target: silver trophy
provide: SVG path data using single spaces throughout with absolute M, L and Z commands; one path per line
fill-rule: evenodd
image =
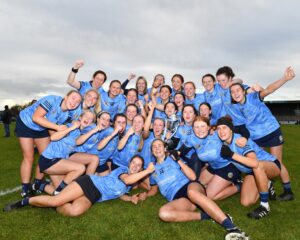
M 167 140 L 171 139 L 175 134 L 180 124 L 180 118 L 176 115 L 174 114 L 169 117 L 165 119 L 165 126 L 162 138 L 162 140 L 166 140 L 167 133 L 170 133 L 168 134 L 168 138 Z

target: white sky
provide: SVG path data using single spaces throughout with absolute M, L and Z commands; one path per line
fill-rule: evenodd
M 114 79 L 125 80 L 130 72 L 145 76 L 151 85 L 154 74 L 163 73 L 169 84 L 172 74 L 182 73 L 187 81 L 193 81 L 199 86 L 199 91 L 203 91 L 200 80 L 205 73 L 215 73 L 218 68 L 227 65 L 232 67 L 237 76 L 243 79 L 246 84 L 251 85 L 258 83 L 264 87 L 281 77 L 286 67 L 292 65 L 297 73 L 300 66 L 300 32 L 298 27 L 300 2 L 275 0 L 271 1 L 258 0 L 252 1 L 227 0 L 223 1 L 185 0 L 105 0 L 84 1 L 42 0 L 1 0 L 0 5 L 0 54 L 0 109 L 4 109 L 4 104 L 22 103 L 50 94 L 63 95 L 70 89 L 66 83 L 67 76 L 76 59 L 84 59 L 85 65 L 78 74 L 78 80 L 89 80 L 95 70 L 102 69 L 108 74 L 108 82 Z M 265 100 L 300 100 L 300 81 L 297 77 Z

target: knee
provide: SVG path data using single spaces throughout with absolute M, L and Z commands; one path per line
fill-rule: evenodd
M 78 164 L 77 169 L 78 174 L 79 176 L 84 174 L 86 170 L 85 166 L 82 164 Z
M 195 199 L 199 198 L 199 193 L 201 196 L 201 192 L 198 191 L 194 189 L 188 189 L 187 194 L 189 198 L 193 201 Z
M 241 198 L 240 202 L 242 206 L 247 207 L 252 205 L 255 204 L 255 201 L 251 201 L 250 199 L 246 198 Z
M 206 193 L 207 197 L 212 200 L 216 200 L 216 193 L 215 193 L 211 191 L 207 190 Z
M 82 215 L 84 212 L 78 207 L 72 207 L 68 213 L 65 213 L 69 216 L 72 217 L 76 217 Z
M 171 221 L 171 216 L 170 211 L 169 211 L 163 207 L 161 209 L 160 207 L 159 213 L 159 217 L 162 221 L 169 222 Z

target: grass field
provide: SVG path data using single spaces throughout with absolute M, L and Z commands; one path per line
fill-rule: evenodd
M 154 239 L 183 239 L 187 240 L 200 239 L 224 239 L 225 231 L 217 224 L 210 221 L 182 223 L 165 223 L 160 221 L 157 215 L 160 206 L 166 202 L 159 194 L 137 205 L 117 200 L 96 204 L 83 216 L 76 218 L 70 218 L 61 216 L 52 209 L 44 209 L 28 207 L 8 213 L 0 212 L 0 239 Z M 285 138 L 284 161 L 290 173 L 293 190 L 295 194 L 295 200 L 290 202 L 271 202 L 271 212 L 269 216 L 259 221 L 246 218 L 246 213 L 254 208 L 244 208 L 239 203 L 239 195 L 229 198 L 218 203 L 224 211 L 232 215 L 236 224 L 250 235 L 252 239 L 258 240 L 279 239 L 300 239 L 300 167 L 300 126 L 282 126 Z M 3 127 L 0 125 L 0 141 L 1 151 L 0 162 L 1 166 L 0 183 L 0 192 L 20 185 L 19 170 L 20 162 L 22 158 L 18 142 L 16 137 L 3 138 Z M 20 191 L 0 197 L 0 204 L 1 208 L 8 202 L 16 200 L 20 197 Z M 279 178 L 274 184 L 278 195 L 282 192 Z

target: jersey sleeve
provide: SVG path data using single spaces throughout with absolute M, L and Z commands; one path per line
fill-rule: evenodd
M 54 96 L 51 95 L 49 96 L 44 97 L 40 103 L 40 106 L 47 112 L 48 112 L 53 108 L 51 107 L 55 106 L 55 102 L 57 101 L 57 98 Z

